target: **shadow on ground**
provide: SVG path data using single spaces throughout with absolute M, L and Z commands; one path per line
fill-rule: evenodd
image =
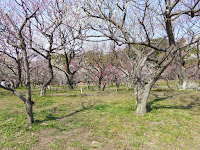
M 36 125 L 37 124 L 40 124 L 47 121 L 56 120 L 62 119 L 68 117 L 69 117 L 76 114 L 84 111 L 87 110 L 91 109 L 95 104 L 95 103 L 91 105 L 86 107 L 86 105 L 85 107 L 83 102 L 82 104 L 82 108 L 71 113 L 67 115 L 60 117 L 55 117 L 52 115 L 56 112 L 56 108 L 53 108 L 52 113 L 48 114 L 46 117 L 46 119 L 42 120 L 35 120 Z
M 147 103 L 147 108 L 148 112 L 152 112 L 150 111 L 157 109 L 155 110 L 162 109 L 192 109 L 193 107 L 200 106 L 200 99 L 198 97 L 194 97 L 192 96 L 189 98 L 193 100 L 193 101 L 186 105 L 175 105 L 177 106 L 162 105 L 158 104 L 153 106 L 151 106 L 157 102 L 165 100 L 170 98 L 170 99 L 175 97 L 173 96 L 178 96 L 183 94 L 187 94 L 185 93 L 180 93 L 171 95 L 165 94 L 165 97 L 160 97 L 156 94 L 154 92 L 153 96 L 154 94 L 155 99 Z M 184 99 L 180 98 L 180 101 L 184 103 L 187 102 Z

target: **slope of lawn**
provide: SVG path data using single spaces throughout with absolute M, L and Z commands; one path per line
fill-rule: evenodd
M 133 91 L 128 91 L 122 86 L 120 91 L 116 92 L 113 87 L 104 91 L 83 90 L 82 95 L 78 89 L 74 91 L 65 90 L 51 91 L 47 91 L 47 96 L 41 98 L 38 94 L 39 90 L 34 88 L 32 98 L 35 103 L 34 110 L 35 123 L 31 125 L 26 125 L 26 118 L 25 107 L 21 100 L 10 92 L 0 89 L 0 149 L 31 149 L 35 150 L 42 149 L 46 150 L 49 149 L 61 150 L 65 149 L 70 150 L 78 150 L 97 149 L 102 150 L 121 149 L 140 149 L 144 150 L 155 149 L 186 149 L 184 150 L 200 149 L 200 92 L 196 91 L 173 92 L 167 91 L 152 91 L 148 104 L 149 113 L 143 116 L 136 116 L 134 111 L 135 107 L 134 95 Z M 25 93 L 25 89 L 22 88 L 17 90 Z

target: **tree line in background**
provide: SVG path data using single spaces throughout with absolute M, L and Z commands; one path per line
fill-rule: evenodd
M 136 115 L 144 115 L 147 111 L 146 106 L 149 95 L 152 88 L 159 79 L 172 80 L 179 80 L 181 89 L 185 89 L 188 80 L 199 80 L 199 67 L 200 61 L 199 57 L 200 23 L 200 0 L 140 0 L 78 0 L 74 1 L 66 0 L 16 0 L 12 1 L 0 1 L 0 80 L 5 80 L 14 86 L 6 86 L 0 85 L 0 87 L 11 91 L 21 98 L 25 104 L 28 117 L 28 123 L 34 123 L 32 108 L 34 103 L 31 99 L 31 87 L 40 86 L 40 95 L 44 97 L 48 85 L 67 85 L 72 91 L 80 81 L 86 84 L 88 88 L 92 84 L 97 86 L 98 90 L 104 90 L 107 84 L 115 84 L 118 91 L 120 84 L 127 84 L 127 89 L 134 88 L 136 104 Z M 26 87 L 26 96 L 24 96 L 12 87 L 24 86 Z

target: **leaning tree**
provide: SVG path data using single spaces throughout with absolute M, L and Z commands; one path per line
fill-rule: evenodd
M 83 10 L 87 19 L 90 24 L 91 35 L 88 35 L 88 40 L 93 40 L 92 37 L 100 37 L 99 40 L 112 40 L 119 46 L 125 45 L 129 50 L 134 52 L 135 56 L 133 58 L 135 63 L 133 67 L 134 89 L 136 101 L 136 115 L 144 115 L 147 111 L 146 104 L 152 87 L 156 82 L 164 71 L 170 64 L 173 60 L 179 56 L 181 49 L 197 43 L 199 39 L 199 25 L 200 5 L 199 0 L 194 0 L 190 1 L 186 0 L 139 0 L 91 0 L 86 0 L 81 2 Z M 188 40 L 184 45 L 178 45 L 177 41 L 185 36 Z M 150 62 L 151 64 L 151 69 L 148 74 L 145 69 Z M 163 47 L 162 43 L 166 38 L 168 42 L 168 45 Z M 156 56 L 158 59 L 157 61 L 151 60 L 152 56 Z M 161 40 L 157 41 L 153 40 L 160 38 Z

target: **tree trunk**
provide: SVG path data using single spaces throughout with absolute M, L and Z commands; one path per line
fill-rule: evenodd
M 73 90 L 74 88 L 73 75 L 69 75 L 67 78 L 68 80 L 68 85 L 70 90 Z
M 68 82 L 69 89 L 72 90 L 74 89 L 73 83 L 71 81 L 69 84 Z
M 128 77 L 127 84 L 127 90 L 133 89 L 132 88 L 133 82 L 131 78 L 132 77 Z
M 27 101 L 26 104 L 26 111 L 28 115 L 28 124 L 30 124 L 34 122 L 33 113 L 32 109 L 33 105 L 33 102 L 31 102 L 31 103 Z
M 187 82 L 187 80 L 183 80 L 181 87 L 182 90 L 186 90 Z
M 46 87 L 40 87 L 40 96 L 45 96 L 46 92 Z
M 188 82 L 187 83 L 188 80 L 186 70 L 184 67 L 184 65 L 183 67 L 181 63 L 179 63 L 181 71 L 180 69 L 180 72 L 178 73 L 179 75 L 178 74 L 179 84 L 179 90 L 186 90 Z
M 34 83 L 33 81 L 33 89 L 35 89 L 36 85 L 35 81 Z
M 119 83 L 116 83 L 116 91 L 119 91 Z
M 145 115 L 143 114 L 147 113 L 147 109 L 146 107 L 148 98 L 150 93 L 151 87 L 151 85 L 149 84 L 145 84 L 147 85 L 143 86 L 139 84 L 137 84 L 136 86 L 135 84 L 135 88 L 134 92 L 135 90 L 136 104 L 136 115 Z
M 106 85 L 107 84 L 103 85 L 102 90 L 104 91 L 106 86 Z
M 51 62 L 51 57 L 50 52 L 47 57 L 47 61 L 49 74 L 51 76 L 46 80 L 48 81 L 44 82 L 40 89 L 40 96 L 45 96 L 46 92 L 46 89 L 49 84 L 50 84 L 53 79 L 53 68 Z
M 15 85 L 13 81 L 11 79 L 10 81 L 10 88 L 15 89 Z
M 101 88 L 101 79 L 99 79 L 98 85 L 98 89 L 100 92 Z
M 19 88 L 20 82 L 17 82 L 15 87 L 18 88 Z
M 30 73 L 29 64 L 28 57 L 26 49 L 26 45 L 23 40 L 22 47 L 22 54 L 24 59 L 24 63 L 26 75 L 25 77 L 26 93 L 26 111 L 28 115 L 28 124 L 30 124 L 34 122 L 33 114 L 32 109 L 32 105 L 33 107 L 34 102 L 31 101 L 31 90 L 30 77 Z
M 18 80 L 16 86 L 17 89 L 20 85 L 22 85 L 21 81 L 22 83 L 22 71 L 21 60 L 20 55 L 18 49 L 16 49 L 17 59 L 16 61 L 17 65 L 17 66 Z
M 166 29 L 169 42 L 170 47 L 171 45 L 175 45 L 175 40 L 173 32 L 172 22 L 171 19 L 172 21 L 171 16 L 171 9 L 170 11 L 171 7 L 171 1 L 169 0 L 165 0 L 166 4 L 165 18 L 166 16 L 165 23 Z
M 91 89 L 90 88 L 90 82 L 87 82 L 87 90 Z

